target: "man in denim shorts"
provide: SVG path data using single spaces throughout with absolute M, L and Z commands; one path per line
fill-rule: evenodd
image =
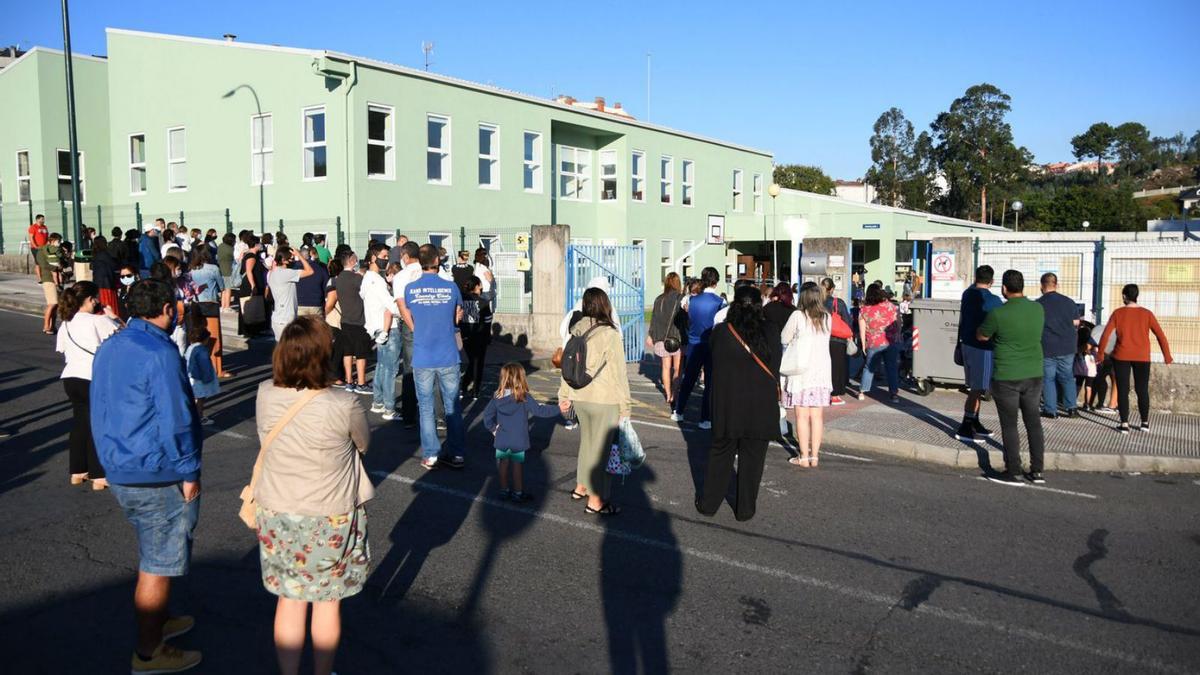
M 968 442 L 978 442 L 977 436 L 989 437 L 994 434 L 979 422 L 980 401 L 989 390 L 993 367 L 993 348 L 991 342 L 977 340 L 977 330 L 991 310 L 1003 304 L 1001 299 L 990 291 L 994 278 L 994 271 L 991 266 L 983 265 L 976 269 L 974 285 L 964 291 L 961 300 L 958 338 L 965 381 L 968 391 L 963 420 L 955 435 L 958 440 Z
M 164 641 L 190 631 L 195 621 L 189 616 L 169 617 L 167 611 L 171 578 L 187 575 L 199 504 L 202 437 L 189 381 L 178 351 L 169 336 L 177 320 L 174 288 L 160 281 L 148 279 L 133 284 L 126 300 L 132 317 L 126 328 L 103 343 L 95 355 L 91 393 L 93 405 L 92 426 L 98 457 L 105 468 L 112 491 L 136 533 L 139 550 L 139 571 L 134 599 L 138 632 L 131 673 L 175 673 L 194 667 L 201 661 L 201 652 L 180 650 Z

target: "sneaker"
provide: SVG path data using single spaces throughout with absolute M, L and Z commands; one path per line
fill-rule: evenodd
M 1034 484 L 1044 484 L 1046 481 L 1043 474 L 1040 472 L 1029 472 L 1025 474 L 1025 479 Z
M 564 425 L 565 430 L 572 431 L 578 429 L 579 425 L 577 421 L 569 420 Z
M 461 456 L 453 456 L 446 460 L 438 460 L 442 463 L 446 464 L 449 468 L 456 469 L 463 469 L 465 465 L 465 459 Z
M 986 437 L 991 437 L 995 434 L 993 431 L 984 427 L 977 417 L 971 420 L 973 430 L 975 435 Z
M 400 414 L 393 410 L 394 411 L 384 411 L 381 416 L 381 419 L 388 422 L 400 419 Z
M 966 421 L 964 421 L 955 433 L 955 438 L 960 441 L 973 443 L 978 442 L 975 436 L 975 431 L 973 425 Z
M 364 384 L 356 385 L 354 390 L 356 394 L 363 395 L 373 395 L 373 391 L 371 387 Z
M 532 495 L 526 492 L 522 491 L 513 491 L 510 496 L 511 500 L 517 503 L 523 503 L 531 501 L 534 497 Z
M 353 383 L 347 383 L 342 386 L 348 393 L 357 393 L 358 389 Z
M 437 469 L 438 461 L 436 457 L 432 457 L 430 458 L 424 459 L 421 461 L 421 465 L 424 469 L 429 470 Z
M 1000 474 L 990 474 L 986 476 L 986 480 L 999 484 L 1013 486 L 1024 486 L 1024 482 L 1015 476 L 1007 473 Z
M 1071 408 L 1073 409 L 1066 410 L 1063 414 L 1064 417 L 1069 418 L 1079 418 L 1079 411 L 1075 408 Z
M 842 406 L 846 404 L 843 398 L 839 396 L 832 396 L 830 400 L 830 406 Z
M 509 500 L 513 498 L 514 492 L 509 489 L 503 489 L 499 491 L 498 498 L 501 500 Z
M 200 425 L 205 426 L 211 426 L 215 424 L 215 422 L 212 418 L 205 416 L 199 420 Z
M 681 422 L 684 420 L 684 416 L 680 413 L 672 411 L 670 415 L 670 420 L 674 422 Z
M 134 675 L 156 673 L 177 673 L 193 668 L 201 662 L 201 653 L 197 651 L 185 651 L 171 645 L 163 643 L 155 650 L 150 659 L 143 660 L 134 652 L 131 662 L 131 671 Z
M 894 404 L 899 403 L 901 402 L 901 398 L 900 396 L 896 394 L 892 394 L 889 399 L 890 402 Z
M 378 414 L 386 412 L 386 408 L 384 404 L 380 403 L 373 403 L 370 408 L 370 412 Z
M 1046 419 L 1057 419 L 1057 414 L 1049 413 L 1044 411 L 1040 413 L 1040 417 Z
M 1109 415 L 1114 415 L 1118 412 L 1114 409 L 1106 406 L 1100 406 L 1098 407 L 1094 407 L 1093 411 L 1100 414 Z
M 1128 434 L 1130 431 L 1130 426 L 1126 423 L 1122 423 L 1117 427 L 1117 431 L 1121 434 Z
M 712 427 L 711 421 L 703 420 L 697 424 L 698 428 L 702 430 L 710 430 Z
M 1139 430 L 1148 434 L 1150 430 L 1150 426 L 1148 422 L 1142 422 L 1140 426 L 1139 425 Z
M 185 615 L 184 616 L 172 617 L 168 618 L 164 624 L 163 629 L 163 640 L 167 640 L 188 633 L 195 626 L 195 621 L 193 617 Z

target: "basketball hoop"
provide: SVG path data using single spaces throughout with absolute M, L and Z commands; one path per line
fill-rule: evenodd
M 705 243 L 711 245 L 724 245 L 724 235 L 725 219 L 724 215 L 708 214 Z

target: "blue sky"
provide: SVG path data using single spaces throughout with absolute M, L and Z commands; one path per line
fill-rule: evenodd
M 74 47 L 80 53 L 104 54 L 106 26 L 216 38 L 229 31 L 244 41 L 336 50 L 419 67 L 422 41 L 435 42 L 433 71 L 543 96 L 564 93 L 586 100 L 600 95 L 646 117 L 646 52 L 652 53 L 651 121 L 772 151 L 779 163 L 815 163 L 837 178 L 860 177 L 870 164 L 868 141 L 875 118 L 890 106 L 900 107 L 920 131 L 970 85 L 989 81 L 1013 96 L 1011 120 L 1017 142 L 1031 149 L 1040 163 L 1070 159 L 1069 139 L 1095 121 L 1141 121 L 1157 136 L 1200 130 L 1200 98 L 1189 28 L 1195 16 L 1194 3 L 1144 0 L 1137 2 L 854 2 L 621 2 L 458 2 L 257 0 L 192 2 L 75 0 L 71 6 Z M 62 46 L 58 2 L 5 2 L 0 44 Z

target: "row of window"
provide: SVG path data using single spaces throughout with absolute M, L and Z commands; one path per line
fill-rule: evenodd
M 70 203 L 72 199 L 70 150 L 58 149 L 56 153 L 56 162 L 57 200 Z M 32 176 L 29 150 L 16 151 L 17 199 L 18 203 L 27 203 L 31 201 L 31 190 Z M 84 152 L 77 155 L 79 175 L 79 186 L 81 203 L 86 203 L 86 173 Z M 3 190 L 0 184 L 0 202 L 3 202 Z

